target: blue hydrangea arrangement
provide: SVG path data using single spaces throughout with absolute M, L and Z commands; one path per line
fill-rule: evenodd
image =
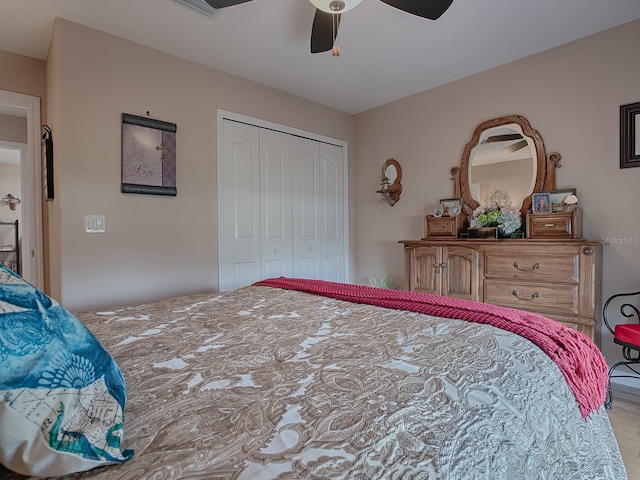
M 499 231 L 502 236 L 509 237 L 514 236 L 520 229 L 522 222 L 520 213 L 512 204 L 508 193 L 502 190 L 494 189 L 484 198 L 484 204 L 475 209 L 472 215 L 470 227 L 498 227 Z

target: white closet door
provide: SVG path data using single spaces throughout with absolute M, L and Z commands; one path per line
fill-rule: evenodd
M 220 243 L 219 267 L 221 271 L 219 290 L 226 291 L 249 285 L 261 279 L 260 264 L 261 249 L 260 220 L 260 195 L 259 128 L 225 119 L 222 124 L 222 159 L 220 163 L 220 178 L 219 183 L 221 190 L 219 197 L 220 207 Z
M 265 278 L 284 276 L 347 282 L 346 201 L 343 147 L 233 120 L 221 119 L 219 182 L 219 216 L 220 220 L 219 245 L 220 290 L 224 291 L 243 287 Z
M 321 223 L 321 274 L 318 278 L 329 281 L 346 282 L 346 258 L 345 251 L 346 247 L 345 216 L 344 164 L 342 147 L 323 143 L 319 143 L 319 167 Z
M 294 276 L 298 278 L 308 278 L 317 279 L 322 278 L 322 260 L 321 219 L 319 147 L 319 142 L 298 137 L 292 137 L 293 141 L 292 191 L 293 225 L 293 250 Z
M 261 274 L 263 278 L 269 278 L 283 276 L 291 277 L 293 273 L 292 242 L 292 205 L 291 196 L 292 140 L 293 136 L 271 130 L 261 129 L 260 134 L 260 149 L 261 153 L 260 164 L 261 236 Z

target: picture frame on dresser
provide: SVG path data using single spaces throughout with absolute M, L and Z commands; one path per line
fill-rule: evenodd
M 458 215 L 461 211 L 462 207 L 462 198 L 448 198 L 446 199 L 440 199 L 439 202 L 443 209 L 443 216 L 454 216 Z
M 640 167 L 640 102 L 624 105 L 620 106 L 620 168 Z
M 563 212 L 565 209 L 564 200 L 570 195 L 576 195 L 577 189 L 575 188 L 571 188 L 567 189 L 555 190 L 541 193 L 549 193 L 549 203 L 551 207 L 551 212 Z
M 551 205 L 550 194 L 547 192 L 542 192 L 540 193 L 535 193 L 531 195 L 532 200 L 531 205 L 532 213 L 536 214 L 551 213 Z

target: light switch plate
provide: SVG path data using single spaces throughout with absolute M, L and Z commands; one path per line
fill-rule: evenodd
M 106 233 L 106 221 L 104 215 L 84 215 L 85 223 L 85 233 Z

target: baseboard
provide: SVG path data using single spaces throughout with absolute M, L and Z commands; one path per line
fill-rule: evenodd
M 627 410 L 640 411 L 640 380 L 638 388 L 636 387 L 623 384 L 612 383 L 613 399 L 613 407 L 619 407 Z

